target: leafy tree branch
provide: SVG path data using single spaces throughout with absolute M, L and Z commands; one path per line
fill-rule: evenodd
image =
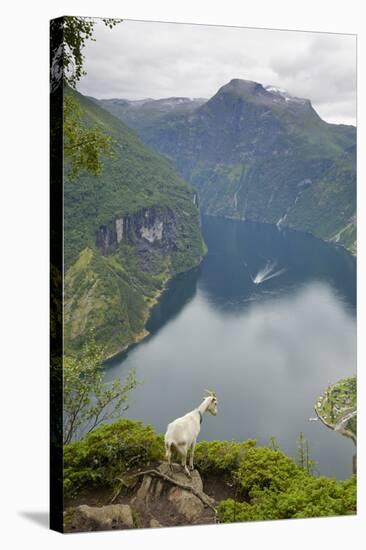
M 102 172 L 102 156 L 113 158 L 111 139 L 98 125 L 92 128 L 86 126 L 83 116 L 83 111 L 76 98 L 64 92 L 63 110 L 64 126 L 64 155 L 67 166 L 71 168 L 68 174 L 70 180 L 74 180 L 83 169 L 91 174 L 97 176 Z M 51 94 L 61 85 L 75 89 L 77 84 L 86 73 L 85 68 L 85 56 L 83 51 L 88 40 L 95 41 L 94 32 L 97 19 L 71 16 L 67 16 L 53 21 L 51 25 Z M 101 20 L 108 28 L 112 29 L 122 20 L 105 18 Z M 62 36 L 61 43 L 55 43 L 52 38 L 58 34 Z
M 110 383 L 104 383 L 102 366 L 103 350 L 93 340 L 83 347 L 81 354 L 77 357 L 65 357 L 64 366 L 64 445 L 76 440 L 82 433 L 87 433 L 93 430 L 103 422 L 117 418 L 128 409 L 128 398 L 130 391 L 136 387 L 137 383 L 135 372 L 131 370 L 122 384 L 119 378 Z
M 93 18 L 83 17 L 67 16 L 63 18 L 63 33 L 64 39 L 62 47 L 63 51 L 63 65 L 64 67 L 63 76 L 65 83 L 74 88 L 79 81 L 86 73 L 84 68 L 85 58 L 83 51 L 85 45 L 88 40 L 95 41 L 94 34 L 94 30 L 97 20 Z M 121 19 L 102 18 L 104 25 L 111 29 L 122 21 Z
M 77 99 L 68 94 L 64 94 L 64 123 L 63 127 L 64 141 L 64 155 L 70 165 L 69 179 L 74 180 L 79 174 L 81 170 L 85 170 L 96 176 L 100 174 L 102 169 L 102 155 L 113 158 L 113 153 L 111 148 L 112 140 L 110 136 L 97 126 L 90 128 L 86 126 L 82 123 L 83 111 Z

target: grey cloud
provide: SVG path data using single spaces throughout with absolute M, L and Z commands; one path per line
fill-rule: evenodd
M 356 97 L 356 40 L 354 36 L 226 27 L 222 27 L 129 21 L 125 21 L 111 30 L 98 23 L 96 27 L 95 42 L 88 42 L 85 52 L 87 74 L 79 84 L 80 92 L 100 98 L 117 97 L 136 99 L 148 97 L 157 98 L 171 96 L 210 97 L 223 85 L 233 78 L 244 78 L 285 88 L 294 95 L 309 98 L 320 115 L 329 122 L 355 123 Z
M 292 93 L 305 96 L 311 99 L 314 105 L 323 117 L 330 121 L 354 123 L 356 107 L 356 46 L 355 37 L 340 35 L 321 35 L 314 38 L 310 41 L 306 48 L 287 57 L 272 57 L 272 64 L 277 76 Z

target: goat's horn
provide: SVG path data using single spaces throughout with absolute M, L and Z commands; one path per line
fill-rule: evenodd
M 214 391 L 206 390 L 204 391 L 209 394 L 211 396 L 212 396 L 216 397 L 216 393 Z

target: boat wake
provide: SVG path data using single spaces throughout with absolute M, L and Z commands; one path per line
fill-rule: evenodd
M 279 276 L 288 270 L 286 268 L 282 268 L 276 271 L 277 263 L 278 262 L 268 261 L 267 262 L 264 268 L 260 269 L 254 277 L 250 275 L 253 283 L 257 285 L 261 284 L 266 281 Z

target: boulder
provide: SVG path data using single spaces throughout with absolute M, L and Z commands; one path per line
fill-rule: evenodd
M 119 504 L 113 504 L 100 507 L 94 507 L 86 505 L 81 505 L 72 510 L 66 512 L 65 531 L 92 531 L 116 529 L 130 529 L 134 527 L 134 523 L 131 509 L 129 505 Z
M 201 523 L 214 523 L 214 512 L 210 506 L 214 504 L 213 500 L 203 492 L 203 485 L 201 477 L 197 470 L 192 471 L 190 479 L 179 465 L 174 465 L 171 471 L 167 463 L 162 463 L 156 470 L 157 474 L 150 473 L 145 474 L 136 495 L 131 501 L 131 505 L 142 517 L 149 518 L 148 523 L 149 527 L 155 526 L 156 517 L 163 522 L 163 525 L 183 525 Z M 165 479 L 164 475 L 171 479 Z M 188 488 L 186 490 L 182 485 Z
M 151 528 L 161 528 L 162 526 L 159 521 L 154 518 L 151 518 L 149 524 Z
M 199 518 L 202 514 L 204 510 L 204 505 L 202 501 L 196 496 L 190 492 L 183 490 L 178 487 L 173 487 L 169 492 L 168 499 L 173 505 L 179 514 L 183 515 L 187 520 L 190 523 Z

